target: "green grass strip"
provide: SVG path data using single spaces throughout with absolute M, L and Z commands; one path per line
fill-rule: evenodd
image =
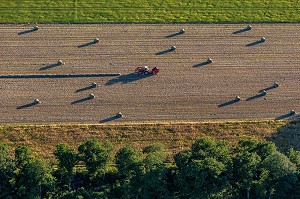
M 221 23 L 230 22 L 234 23 L 243 22 L 300 22 L 300 1 L 296 0 L 198 0 L 0 0 L 0 23 L 82 23 L 115 22 L 182 22 Z

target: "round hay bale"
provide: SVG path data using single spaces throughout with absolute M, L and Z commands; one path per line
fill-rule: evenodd
M 290 113 L 291 115 L 295 115 L 297 113 L 293 110 L 291 110 Z
M 34 26 L 33 30 L 36 31 L 40 28 L 38 26 Z
M 64 62 L 62 60 L 58 60 L 57 63 L 59 65 L 64 65 Z
M 266 95 L 267 94 L 266 90 L 262 90 L 261 93 L 262 95 Z
M 261 42 L 265 42 L 266 40 L 263 36 L 260 40 Z
M 121 118 L 123 117 L 123 114 L 120 112 L 119 111 L 116 115 L 116 117 Z
M 173 51 L 175 51 L 176 50 L 176 46 L 172 46 L 171 49 Z
M 34 99 L 33 103 L 36 104 L 40 104 L 41 103 L 39 99 Z
M 92 94 L 89 94 L 88 98 L 93 99 L 95 98 L 95 95 L 91 93 Z
M 209 56 L 207 60 L 208 63 L 212 63 L 213 62 L 211 58 Z
M 279 87 L 279 85 L 276 81 L 273 85 L 274 89 L 275 88 Z
M 94 43 L 99 43 L 100 39 L 99 41 L 99 38 L 95 38 L 94 41 Z
M 97 87 L 97 83 L 95 82 L 93 82 L 92 85 L 93 88 Z
M 235 101 L 240 101 L 241 99 L 241 97 L 240 96 L 236 96 L 235 99 Z
M 181 28 L 183 29 L 180 29 L 180 32 L 178 33 L 183 34 L 185 33 L 185 29 Z

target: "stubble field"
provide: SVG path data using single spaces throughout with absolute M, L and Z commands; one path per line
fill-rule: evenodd
M 26 25 L 0 25 L 0 41 L 2 45 L 0 49 L 0 75 L 29 74 L 62 74 L 121 73 L 121 76 L 113 77 L 49 78 L 0 78 L 0 105 L 1 123 L 37 123 L 68 122 L 91 123 L 151 121 L 191 121 L 266 118 L 281 119 L 289 117 L 288 113 L 292 109 L 300 111 L 299 73 L 300 31 L 300 24 L 252 24 L 252 30 L 232 34 L 236 31 L 243 29 L 247 25 L 239 24 L 113 24 L 73 25 L 40 25 L 39 31 L 28 31 L 34 26 Z M 133 74 L 135 67 L 147 65 L 151 68 L 157 66 L 162 71 L 157 75 L 146 77 Z M 41 104 L 29 106 L 36 97 L 40 100 Z M 95 94 L 95 99 L 85 100 L 89 93 Z M 118 112 L 123 112 L 124 118 L 112 117 Z M 252 43 L 265 36 L 266 41 L 262 43 Z M 210 64 L 203 64 L 209 56 L 214 61 Z M 65 64 L 60 66 L 54 65 L 60 58 Z M 263 97 L 259 91 L 267 88 L 267 94 Z M 167 51 L 173 44 L 177 47 L 176 51 Z M 175 35 L 183 27 L 187 33 Z M 274 82 L 279 82 L 279 88 L 271 88 Z M 96 37 L 101 40 L 96 44 L 90 43 Z M 95 88 L 89 88 L 93 81 L 99 85 Z M 242 100 L 238 102 L 234 101 L 235 96 L 240 96 Z

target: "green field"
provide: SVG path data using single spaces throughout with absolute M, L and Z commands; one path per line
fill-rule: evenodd
M 0 0 L 0 23 L 82 23 L 113 22 L 198 22 L 202 23 L 243 22 L 300 22 L 300 2 L 297 0 L 238 0 L 234 1 L 228 0 Z

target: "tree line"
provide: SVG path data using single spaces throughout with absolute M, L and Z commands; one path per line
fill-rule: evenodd
M 66 144 L 58 144 L 54 152 L 58 164 L 53 165 L 45 159 L 33 155 L 29 146 L 21 145 L 12 150 L 6 144 L 0 144 L 0 198 L 58 198 L 65 199 L 74 198 L 78 199 L 85 198 L 94 198 L 109 199 L 114 198 L 131 199 L 199 199 L 222 198 L 234 199 L 245 198 L 249 199 L 292 198 L 300 198 L 300 151 L 290 149 L 285 152 L 279 152 L 274 143 L 267 141 L 259 141 L 251 139 L 240 140 L 235 147 L 230 146 L 228 142 L 207 137 L 196 140 L 189 149 L 176 153 L 172 158 L 168 157 L 164 146 L 160 144 L 149 145 L 142 150 L 135 149 L 130 146 L 124 146 L 115 153 L 112 144 L 95 140 L 89 140 L 83 143 L 75 150 Z

